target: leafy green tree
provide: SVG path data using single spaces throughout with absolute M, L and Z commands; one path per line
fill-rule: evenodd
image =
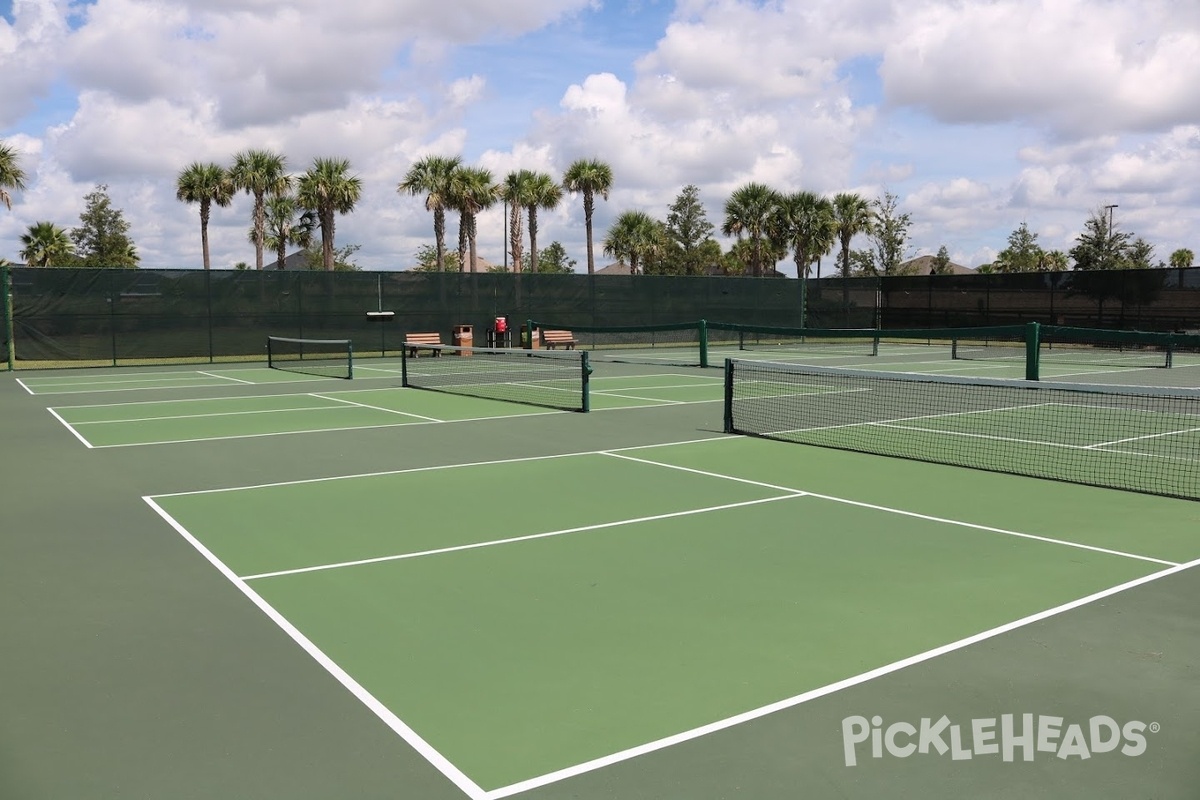
M 725 216 L 722 231 L 725 236 L 735 236 L 739 239 L 745 238 L 749 243 L 750 271 L 752 276 L 762 276 L 769 247 L 767 241 L 773 217 L 780 201 L 780 195 L 765 184 L 750 182 L 733 191 L 725 206 Z
M 547 173 L 534 173 L 531 179 L 525 205 L 529 220 L 530 254 L 530 271 L 539 272 L 539 254 L 537 248 L 537 238 L 538 226 L 537 213 L 539 209 L 552 210 L 558 206 L 562 199 L 563 193 L 562 187 Z
M 307 250 L 311 245 L 316 222 L 314 215 L 307 213 L 302 214 L 297 200 L 290 194 L 271 196 L 266 201 L 264 228 L 264 245 L 276 253 L 276 269 L 283 270 L 289 244 L 294 245 Z M 248 233 L 249 242 L 254 243 L 256 238 L 256 232 L 252 227 Z
M 19 255 L 28 267 L 53 267 L 68 266 L 72 262 L 74 246 L 66 230 L 48 221 L 40 221 L 30 226 L 27 231 L 19 237 L 22 248 Z
M 457 252 L 443 253 L 443 261 L 439 265 L 437 246 L 425 244 L 419 247 L 416 253 L 417 266 L 413 267 L 413 271 L 442 271 L 443 266 L 449 266 L 451 270 L 458 269 Z M 501 267 L 498 271 L 508 271 Z M 488 269 L 489 273 L 498 270 Z
M 593 231 L 594 198 L 597 194 L 606 201 L 613 184 L 613 174 L 611 166 L 601 161 L 593 159 L 581 159 L 572 163 L 563 176 L 563 186 L 566 191 L 573 193 L 582 193 L 584 209 L 587 251 L 588 274 L 595 274 Z
M 952 274 L 951 259 L 947 247 L 942 245 L 932 260 L 930 274 L 935 275 L 939 275 Z
M 1009 235 L 1006 248 L 998 253 L 994 262 L 995 271 L 999 273 L 1011 273 L 1040 271 L 1045 263 L 1045 253 L 1037 242 L 1038 235 L 1029 230 L 1027 223 L 1023 222 Z
M 1150 269 L 1156 266 L 1153 262 L 1154 256 L 1154 246 L 1139 236 L 1129 245 L 1124 254 L 1124 268 L 1131 269 Z M 1163 266 L 1161 262 L 1157 266 Z
M 877 272 L 886 275 L 914 274 L 915 267 L 907 268 L 903 267 L 908 249 L 909 228 L 911 227 L 911 216 L 907 213 L 899 213 L 897 196 L 886 191 L 883 196 L 871 202 L 874 212 L 870 233 L 874 242 L 876 258 Z
M 564 246 L 559 241 L 555 241 L 539 252 L 537 271 L 543 274 L 572 274 L 577 263 L 574 259 L 570 259 Z M 502 266 L 499 271 L 505 271 Z M 527 262 L 531 260 L 527 258 Z
M 333 271 L 361 271 L 361 267 L 351 259 L 361 249 L 361 245 L 355 244 L 348 244 L 334 250 L 334 262 Z M 325 265 L 325 255 L 323 249 L 315 246 L 311 241 L 304 251 L 304 269 L 311 271 L 328 271 Z
M 1069 252 L 1077 270 L 1109 270 L 1127 268 L 1129 264 L 1128 253 L 1131 237 L 1129 233 L 1118 231 L 1116 224 L 1110 225 L 1104 209 L 1095 210 L 1085 223 L 1085 230 L 1076 239 L 1077 244 Z
M 79 265 L 85 267 L 114 268 L 136 268 L 139 260 L 135 247 L 128 234 L 129 226 L 120 209 L 114 208 L 107 192 L 107 185 L 98 184 L 92 192 L 85 196 L 85 209 L 80 216 L 80 226 L 73 229 L 70 236 L 74 243 Z
M 236 190 L 241 190 L 254 197 L 253 228 L 255 232 L 256 270 L 262 270 L 265 238 L 265 199 L 268 194 L 276 195 L 288 191 L 291 185 L 291 178 L 286 172 L 286 160 L 284 156 L 267 150 L 250 149 L 236 155 L 228 176 Z
M 603 254 L 628 262 L 632 274 L 638 274 L 642 260 L 651 257 L 660 250 L 664 242 L 664 235 L 661 224 L 643 211 L 628 211 L 623 213 L 614 221 L 607 234 L 603 243 Z
M 498 197 L 498 190 L 491 172 L 485 168 L 460 166 L 452 172 L 449 190 L 449 207 L 460 211 L 458 260 L 464 270 L 469 263 L 471 272 L 476 272 L 478 263 L 477 246 L 477 216 L 479 212 L 494 205 Z
M 300 206 L 314 214 L 321 231 L 323 262 L 325 271 L 334 271 L 336 263 L 335 232 L 336 216 L 350 213 L 362 196 L 362 182 L 359 177 L 350 175 L 350 163 L 347 159 L 318 157 L 314 159 L 312 167 L 297 179 L 297 200 Z
M 212 204 L 224 207 L 230 206 L 234 192 L 234 186 L 228 174 L 224 168 L 214 163 L 193 162 L 180 172 L 176 179 L 177 199 L 188 204 L 199 204 L 201 231 L 203 268 L 210 270 L 210 252 L 208 232 Z
M 716 243 L 712 237 L 716 227 L 708 221 L 705 209 L 699 199 L 699 189 L 693 184 L 683 188 L 670 207 L 664 230 L 666 237 L 666 246 L 661 257 L 653 265 L 646 263 L 645 268 L 646 273 L 665 274 L 694 275 L 703 274 L 712 261 L 711 247 L 704 247 L 709 242 Z M 721 249 L 717 244 L 717 255 L 719 259 Z
M 0 142 L 0 201 L 11 211 L 11 198 L 10 191 L 19 191 L 25 188 L 26 175 L 19 163 L 18 151 L 13 147 Z
M 876 257 L 876 253 L 872 250 L 864 249 L 862 250 L 852 250 L 850 256 L 852 267 L 852 275 L 859 277 L 865 277 L 876 276 L 880 274 L 880 269 Z
M 425 209 L 433 213 L 437 259 L 436 264 L 439 271 L 445 267 L 445 210 L 450 207 L 453 195 L 452 181 L 454 173 L 461 165 L 461 158 L 430 155 L 419 160 L 413 164 L 397 187 L 399 193 L 414 196 L 426 194 Z
M 772 224 L 771 239 L 793 250 L 798 277 L 806 278 L 810 272 L 812 264 L 832 248 L 836 238 L 832 202 L 810 191 L 801 191 L 782 196 L 779 201 Z
M 1169 261 L 1170 266 L 1176 268 L 1186 268 L 1191 267 L 1194 262 L 1195 258 L 1194 252 L 1186 248 L 1181 248 L 1172 252 Z

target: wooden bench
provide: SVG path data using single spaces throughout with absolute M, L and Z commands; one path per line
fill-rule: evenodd
M 405 337 L 404 346 L 411 358 L 417 358 L 419 350 L 428 350 L 435 356 L 440 356 L 442 350 L 438 349 L 442 344 L 440 333 L 408 333 Z
M 553 349 L 558 346 L 562 346 L 570 350 L 575 349 L 577 342 L 571 331 L 563 330 L 546 330 L 542 332 L 542 342 L 544 347 L 548 349 Z

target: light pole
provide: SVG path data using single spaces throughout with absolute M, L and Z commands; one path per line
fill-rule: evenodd
M 503 257 L 504 271 L 508 272 L 508 206 L 507 199 L 503 199 L 503 218 L 502 223 L 503 231 L 504 253 Z
M 1108 220 L 1107 235 L 1105 245 L 1106 266 L 1111 266 L 1107 263 L 1109 258 L 1115 255 L 1113 252 L 1114 239 L 1113 234 L 1113 210 L 1119 206 L 1115 204 L 1105 205 L 1104 208 L 1108 213 Z

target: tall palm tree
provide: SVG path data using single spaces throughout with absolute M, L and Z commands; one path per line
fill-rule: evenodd
M 287 254 L 287 246 L 292 245 L 307 248 L 311 245 L 313 229 L 316 223 L 312 213 L 305 213 L 296 218 L 301 209 L 297 199 L 289 193 L 272 197 L 267 199 L 265 212 L 265 245 L 276 253 L 276 268 L 282 271 Z M 255 232 L 252 227 L 248 234 L 250 242 L 254 242 Z
M 848 314 L 849 302 L 849 278 L 851 273 L 850 246 L 853 237 L 861 233 L 868 233 L 872 230 L 874 217 L 870 202 L 865 198 L 855 193 L 838 193 L 833 200 L 834 219 L 838 238 L 841 244 L 840 267 L 843 279 L 843 310 Z
M 531 272 L 537 273 L 538 269 L 537 235 L 538 229 L 537 213 L 539 209 L 551 210 L 557 207 L 562 200 L 563 190 L 561 186 L 557 184 L 549 174 L 536 172 L 530 182 L 529 193 L 525 207 L 528 212 L 530 245 L 530 264 Z
M 23 247 L 18 256 L 30 267 L 50 267 L 61 266 L 68 262 L 74 250 L 74 245 L 66 230 L 46 221 L 40 221 L 30 226 L 27 231 L 18 238 Z
M 781 196 L 772 225 L 771 238 L 793 250 L 798 277 L 806 278 L 811 270 L 812 264 L 832 247 L 836 237 L 832 202 L 808 190 Z
M 628 259 L 631 274 L 638 274 L 639 266 L 644 259 L 655 254 L 664 242 L 660 223 L 644 212 L 640 211 L 628 211 L 621 214 L 610 227 L 603 243 L 603 251 L 605 255 L 616 257 L 620 260 Z
M 508 174 L 499 187 L 499 196 L 509 205 L 509 226 L 510 252 L 514 272 L 521 272 L 523 249 L 522 232 L 523 210 L 532 203 L 535 195 L 536 174 L 530 170 L 522 169 Z
M 572 193 L 581 192 L 583 196 L 587 247 L 588 274 L 593 274 L 595 270 L 593 250 L 593 226 L 594 198 L 597 193 L 606 201 L 613 184 L 613 175 L 611 167 L 602 161 L 591 159 L 581 159 L 572 163 L 564 174 L 563 185 L 565 190 Z
M 11 211 L 11 201 L 10 190 L 24 190 L 26 176 L 19 164 L 18 153 L 15 148 L 0 142 L 0 201 Z
M 282 155 L 266 150 L 251 149 L 236 155 L 229 176 L 235 190 L 242 190 L 254 197 L 253 226 L 255 232 L 256 270 L 262 270 L 265 235 L 265 198 L 267 194 L 276 195 L 286 192 L 291 187 L 291 178 L 286 172 L 286 158 Z
M 224 168 L 214 163 L 193 162 L 180 172 L 177 178 L 177 199 L 188 204 L 199 203 L 203 264 L 205 270 L 210 270 L 210 251 L 208 233 L 211 208 L 214 203 L 221 207 L 229 207 L 235 190 L 229 175 Z
M 477 213 L 494 205 L 497 198 L 497 189 L 492 173 L 487 169 L 476 167 L 460 167 L 452 172 L 449 196 L 450 200 L 449 206 L 459 211 L 460 215 L 459 232 L 459 257 L 460 269 L 465 271 L 469 262 L 469 272 L 477 272 Z
M 453 173 L 461 166 L 461 158 L 430 155 L 419 160 L 413 164 L 397 187 L 398 193 L 414 195 L 426 194 L 425 207 L 434 214 L 434 229 L 437 257 L 437 269 L 441 272 L 444 268 L 445 252 L 445 211 L 450 205 Z
M 725 218 L 722 230 L 725 235 L 735 235 L 740 239 L 744 237 L 748 239 L 750 249 L 751 271 L 753 276 L 761 276 L 763 271 L 763 258 L 766 250 L 764 241 L 771 228 L 771 223 L 780 200 L 779 194 L 764 184 L 752 182 L 739 187 L 731 195 L 725 206 Z
M 297 179 L 297 201 L 301 207 L 314 213 L 321 230 L 323 267 L 327 271 L 334 270 L 335 214 L 349 214 L 362 196 L 362 182 L 359 177 L 349 175 L 350 163 L 347 159 L 317 157 L 308 171 Z

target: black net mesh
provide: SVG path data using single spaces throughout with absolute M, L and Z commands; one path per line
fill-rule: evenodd
M 586 351 L 545 351 L 475 348 L 451 346 L 423 346 L 418 350 L 406 349 L 403 354 L 403 384 L 408 387 L 434 390 L 481 398 L 574 411 L 588 411 L 588 361 Z
M 1097 386 L 923 376 L 801 366 L 730 359 L 726 364 L 726 430 L 804 444 L 1191 499 L 1200 499 L 1200 390 Z

